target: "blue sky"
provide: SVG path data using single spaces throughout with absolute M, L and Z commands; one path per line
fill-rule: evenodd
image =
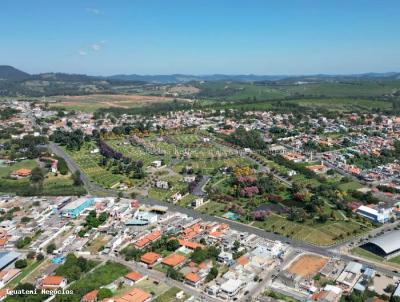
M 1 0 L 0 5 L 0 64 L 8 64 L 32 73 L 56 71 L 97 75 L 107 75 L 123 73 L 154 74 L 186 73 L 191 74 L 225 73 L 230 74 L 285 74 L 350 73 L 400 71 L 400 1 L 396 0 L 179 0 L 90 0 Z

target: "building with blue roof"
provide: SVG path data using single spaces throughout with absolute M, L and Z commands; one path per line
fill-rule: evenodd
M 61 212 L 62 216 L 70 218 L 75 218 L 77 217 L 84 211 L 88 208 L 94 205 L 96 199 L 92 198 L 88 198 L 84 197 L 85 198 L 80 198 L 68 204 L 63 208 Z

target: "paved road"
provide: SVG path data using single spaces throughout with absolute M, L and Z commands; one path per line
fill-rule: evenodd
M 204 190 L 203 192 L 203 187 L 206 185 L 210 178 L 209 176 L 203 176 L 201 180 L 197 183 L 193 190 L 192 194 L 196 196 L 204 196 L 205 194 Z
M 150 205 L 160 205 L 167 206 L 170 210 L 187 214 L 189 216 L 196 218 L 200 218 L 206 221 L 211 221 L 228 224 L 233 229 L 243 232 L 252 233 L 269 240 L 278 240 L 287 243 L 293 248 L 298 248 L 302 250 L 319 254 L 328 257 L 338 257 L 347 261 L 353 261 L 355 260 L 365 265 L 378 270 L 390 276 L 396 276 L 400 277 L 400 274 L 394 272 L 385 266 L 370 262 L 366 260 L 362 260 L 357 257 L 349 255 L 343 255 L 339 253 L 331 247 L 325 247 L 315 246 L 304 242 L 291 239 L 281 235 L 266 231 L 244 224 L 214 216 L 203 214 L 192 209 L 157 200 L 142 196 L 138 196 L 137 199 L 142 203 Z M 99 192 L 105 195 L 112 196 L 117 196 L 118 192 L 117 190 L 106 189 L 90 181 L 80 168 L 61 147 L 53 143 L 49 143 L 49 147 L 56 155 L 64 158 L 68 166 L 73 173 L 78 169 L 81 173 L 81 178 L 85 186 L 89 193 L 95 195 Z

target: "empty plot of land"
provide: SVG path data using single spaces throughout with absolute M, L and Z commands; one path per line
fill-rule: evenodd
M 303 255 L 293 262 L 288 269 L 289 272 L 303 277 L 310 277 L 315 275 L 320 269 L 324 267 L 328 260 L 325 258 L 315 255 Z

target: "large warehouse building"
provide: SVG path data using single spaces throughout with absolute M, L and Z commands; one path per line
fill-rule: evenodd
M 400 230 L 396 230 L 398 231 L 393 231 L 373 239 L 369 242 L 361 247 L 373 253 L 386 258 L 390 258 L 395 256 L 400 255 Z

